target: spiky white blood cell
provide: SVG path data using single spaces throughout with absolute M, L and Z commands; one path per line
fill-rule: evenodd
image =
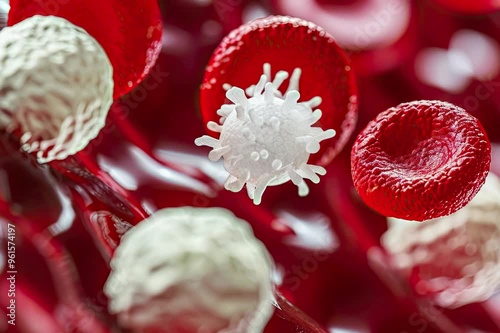
M 196 145 L 213 147 L 208 159 L 215 162 L 223 156 L 225 168 L 230 174 L 225 183 L 225 189 L 235 192 L 240 191 L 246 183 L 248 195 L 258 205 L 267 186 L 279 185 L 291 180 L 299 188 L 299 195 L 304 196 L 310 192 L 304 179 L 308 179 L 315 183 L 319 182 L 319 175 L 324 175 L 327 171 L 319 166 L 308 164 L 309 156 L 319 151 L 321 141 L 334 137 L 335 133 L 333 129 L 324 130 L 313 126 L 322 116 L 321 109 L 312 110 L 321 104 L 321 98 L 317 96 L 306 102 L 299 102 L 299 83 L 301 70 L 296 68 L 292 74 L 288 88 L 284 96 L 278 89 L 290 74 L 280 70 L 272 81 L 270 64 L 264 64 L 264 73 L 257 84 L 246 89 L 246 94 L 241 88 L 228 86 L 227 97 L 232 103 L 224 105 L 216 112 L 221 116 L 220 124 L 209 122 L 207 126 L 210 130 L 221 133 L 219 139 L 205 135 L 195 140 Z
M 83 149 L 91 139 L 95 138 L 103 126 L 112 101 L 113 86 L 112 67 L 106 54 L 97 41 L 82 29 L 62 18 L 51 16 L 34 16 L 16 25 L 3 29 L 0 33 L 0 107 L 0 127 L 20 134 L 22 146 L 26 151 L 36 153 L 37 159 L 42 163 L 65 158 Z
M 487 178 L 486 182 L 476 196 L 463 208 L 452 215 L 419 223 L 391 218 L 388 218 L 389 230 L 381 237 L 382 244 L 392 256 L 395 267 L 416 282 L 415 287 L 417 292 L 430 297 L 440 306 L 452 308 L 488 299 L 500 288 L 500 180 L 494 175 L 490 173 Z
M 271 277 L 273 262 L 263 244 L 254 237 L 250 227 L 246 222 L 235 217 L 230 211 L 220 208 L 205 208 L 183 207 L 160 210 L 125 233 L 111 263 L 112 270 L 104 289 L 110 300 L 110 312 L 118 314 L 118 321 L 124 326 L 139 332 L 187 332 L 204 332 L 208 333 L 231 332 L 260 333 L 272 315 L 274 298 Z

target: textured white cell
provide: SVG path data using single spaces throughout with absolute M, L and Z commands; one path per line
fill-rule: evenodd
M 271 276 L 274 264 L 263 244 L 255 238 L 249 225 L 244 221 L 235 217 L 230 211 L 220 208 L 204 208 L 183 207 L 160 210 L 128 231 L 124 235 L 111 263 L 112 270 L 104 289 L 110 300 L 110 311 L 117 314 L 120 324 L 137 332 L 194 333 L 261 333 L 273 312 L 274 297 Z
M 112 67 L 106 53 L 95 39 L 82 29 L 64 19 L 52 16 L 34 16 L 11 27 L 4 28 L 0 33 L 0 127 L 20 134 L 22 146 L 26 151 L 36 153 L 38 160 L 42 163 L 57 159 L 63 159 L 83 149 L 91 139 L 95 138 L 104 125 L 107 114 L 112 102 L 113 86 Z
M 327 171 L 319 166 L 308 164 L 310 155 L 319 152 L 321 140 L 332 138 L 336 134 L 333 129 L 324 130 L 313 126 L 322 116 L 321 109 L 312 110 L 321 104 L 321 97 L 315 97 L 305 102 L 299 102 L 299 83 L 301 70 L 296 68 L 292 74 L 288 88 L 284 97 L 278 89 L 288 77 L 288 73 L 280 70 L 272 81 L 270 64 L 264 64 L 264 73 L 257 84 L 246 89 L 246 93 L 242 89 L 226 85 L 227 91 L 226 96 L 233 103 L 221 106 L 217 113 L 221 116 L 220 123 L 210 122 L 206 125 L 210 130 L 221 133 L 219 139 L 205 135 L 195 140 L 195 145 L 213 147 L 208 156 L 211 161 L 216 161 L 223 157 L 225 168 L 230 174 L 225 183 L 225 189 L 238 193 L 246 183 L 248 195 L 258 205 L 267 186 L 279 185 L 291 180 L 299 188 L 299 195 L 306 196 L 310 190 L 303 179 L 308 179 L 315 183 L 319 182 L 319 175 L 324 175 Z
M 416 286 L 416 291 L 421 294 L 429 296 L 440 306 L 453 308 L 472 303 L 486 300 L 494 294 L 500 288 L 500 180 L 494 175 L 490 173 L 485 184 L 471 202 L 463 208 L 452 215 L 419 223 L 414 222 L 388 218 L 389 228 L 380 241 L 392 256 L 393 262 L 396 268 L 407 274 L 416 269 L 421 280 Z

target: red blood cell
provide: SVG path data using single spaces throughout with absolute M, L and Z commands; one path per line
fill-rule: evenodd
M 333 128 L 338 134 L 328 144 L 323 144 L 319 153 L 311 156 L 312 163 L 324 165 L 329 163 L 343 147 L 353 131 L 357 118 L 357 91 L 353 72 L 344 53 L 334 41 L 332 37 L 321 28 L 310 22 L 295 18 L 278 16 L 272 16 L 255 20 L 231 32 L 221 43 L 215 51 L 206 69 L 200 93 L 201 110 L 205 122 L 212 121 L 218 122 L 219 118 L 216 112 L 226 102 L 224 83 L 244 89 L 257 83 L 263 71 L 263 64 L 270 63 L 273 76 L 277 71 L 287 71 L 290 75 L 296 67 L 302 70 L 300 81 L 300 101 L 306 101 L 316 96 L 321 96 L 322 102 L 318 107 L 323 111 L 323 115 L 316 125 L 323 128 Z M 287 87 L 288 78 L 282 86 Z M 217 137 L 216 133 L 210 133 Z
M 11 0 L 11 6 L 8 23 L 10 26 L 34 15 L 52 15 L 61 17 L 84 29 L 98 41 L 106 52 L 114 68 L 114 97 L 117 98 L 129 92 L 142 81 L 156 61 L 160 51 L 161 45 L 162 27 L 160 11 L 156 1 L 142 0 L 115 1 L 63 0 L 43 1 L 21 0 Z
M 452 11 L 465 14 L 484 14 L 493 12 L 500 9 L 500 3 L 496 0 L 473 0 L 475 1 L 467 0 L 431 0 L 440 6 L 441 6 Z
M 401 104 L 378 115 L 359 135 L 353 147 L 351 155 L 351 171 L 355 187 L 366 204 L 381 214 L 402 219 L 421 221 L 448 215 L 463 207 L 473 198 L 485 181 L 491 163 L 491 147 L 485 132 L 479 121 L 464 110 L 452 104 L 439 101 L 417 101 Z

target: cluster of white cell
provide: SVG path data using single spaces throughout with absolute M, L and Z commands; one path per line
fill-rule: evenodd
M 392 256 L 393 263 L 397 269 L 408 275 L 412 273 L 417 273 L 420 279 L 416 286 L 416 291 L 421 294 L 429 296 L 440 306 L 452 308 L 475 302 L 484 301 L 493 295 L 500 288 L 500 180 L 494 175 L 490 173 L 485 184 L 471 202 L 463 208 L 452 215 L 420 223 L 389 218 L 389 228 L 380 241 Z
M 57 159 L 63 159 L 83 149 L 91 139 L 95 138 L 104 125 L 107 114 L 113 100 L 113 88 L 112 67 L 105 52 L 96 40 L 85 31 L 62 18 L 51 16 L 33 16 L 11 27 L 4 28 L 0 33 L 0 128 L 19 134 L 23 149 L 35 153 L 41 163 Z
M 135 332 L 232 333 L 261 333 L 273 312 L 274 306 L 273 287 L 271 277 L 274 264 L 263 244 L 255 238 L 248 223 L 235 217 L 230 211 L 220 208 L 204 208 L 182 207 L 160 210 L 125 233 L 111 263 L 112 271 L 104 288 L 105 293 L 110 298 L 109 311 L 117 314 L 119 323 Z
M 306 196 L 310 190 L 303 179 L 308 179 L 315 183 L 319 182 L 319 175 L 324 175 L 327 171 L 319 166 L 308 164 L 309 156 L 319 151 L 321 141 L 333 137 L 336 132 L 332 129 L 324 130 L 313 126 L 322 116 L 321 109 L 312 110 L 321 104 L 321 97 L 315 97 L 305 102 L 299 102 L 299 82 L 302 71 L 297 67 L 292 74 L 288 88 L 284 96 L 278 89 L 290 74 L 284 71 L 279 71 L 272 82 L 270 64 L 264 64 L 264 73 L 257 84 L 250 87 L 245 91 L 237 87 L 227 87 L 226 97 L 233 103 L 221 106 L 217 113 L 221 116 L 220 124 L 210 121 L 207 125 L 210 130 L 221 133 L 219 139 L 205 135 L 195 140 L 196 145 L 213 147 L 208 157 L 212 161 L 216 161 L 223 157 L 225 168 L 230 174 L 225 183 L 225 189 L 238 193 L 246 183 L 249 197 L 258 205 L 261 201 L 262 195 L 267 186 L 278 185 L 291 180 L 299 188 L 299 195 Z

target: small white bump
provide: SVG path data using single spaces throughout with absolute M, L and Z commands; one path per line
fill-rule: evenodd
M 238 119 L 240 120 L 244 120 L 246 117 L 246 112 L 243 106 L 239 104 L 236 104 L 235 107 L 236 114 Z
M 277 159 L 276 159 L 272 162 L 272 166 L 274 170 L 278 170 L 282 167 L 282 163 L 281 160 Z
M 274 130 L 279 130 L 280 125 L 280 121 L 279 118 L 275 117 L 271 117 L 269 122 L 270 122 L 271 125 Z

